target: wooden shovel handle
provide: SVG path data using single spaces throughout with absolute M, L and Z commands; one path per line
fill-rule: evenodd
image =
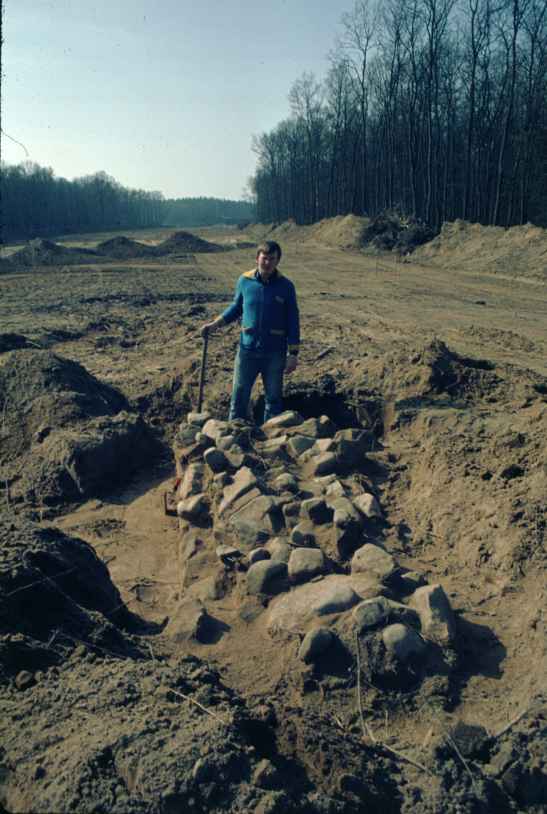
M 206 333 L 203 338 L 203 343 L 201 364 L 198 399 L 197 412 L 201 412 L 203 400 L 203 394 L 205 378 L 206 362 L 207 358 L 208 340 L 208 333 Z

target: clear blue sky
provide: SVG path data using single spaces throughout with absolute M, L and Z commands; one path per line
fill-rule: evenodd
M 289 113 L 288 93 L 293 82 L 307 70 L 323 80 L 328 67 L 327 54 L 334 44 L 342 13 L 350 9 L 354 1 L 309 0 L 147 0 L 3 0 L 4 41 L 2 64 L 2 129 L 25 146 L 29 152 L 2 136 L 2 160 L 12 164 L 27 160 L 52 168 L 57 176 L 72 178 L 103 170 L 128 187 L 162 191 L 168 198 L 202 195 L 238 198 L 256 163 L 250 142 L 253 134 L 269 130 Z

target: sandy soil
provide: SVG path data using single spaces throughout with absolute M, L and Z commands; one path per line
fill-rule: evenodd
M 508 791 L 497 809 L 494 796 L 471 792 L 464 763 L 452 753 L 449 774 L 429 776 L 414 765 L 425 761 L 457 720 L 481 725 L 492 735 L 526 712 L 508 733 L 518 732 L 522 749 L 544 730 L 547 685 L 545 549 L 547 470 L 547 300 L 541 275 L 527 276 L 494 260 L 444 247 L 439 260 L 431 250 L 422 262 L 321 245 L 293 227 L 286 229 L 282 270 L 298 287 L 303 343 L 298 369 L 287 385 L 287 405 L 308 416 L 329 412 L 372 428 L 378 439 L 378 472 L 373 482 L 386 516 L 385 545 L 404 566 L 442 584 L 458 617 L 461 661 L 449 696 L 435 705 L 433 690 L 386 702 L 375 688 L 365 689 L 368 720 L 382 742 L 415 759 L 413 765 L 392 755 L 376 755 L 394 784 L 385 790 L 371 775 L 366 782 L 378 791 L 365 810 L 430 811 L 546 810 L 540 794 Z M 351 732 L 356 719 L 355 687 L 326 681 L 317 692 L 304 692 L 294 643 L 282 647 L 267 634 L 263 615 L 235 590 L 212 604 L 212 612 L 228 631 L 214 642 L 175 644 L 160 632 L 186 590 L 180 574 L 180 533 L 177 520 L 163 515 L 163 493 L 173 483 L 174 467 L 169 449 L 179 422 L 196 401 L 201 348 L 200 326 L 229 303 L 238 275 L 254 265 L 254 249 L 195 254 L 176 262 L 159 264 L 142 259 L 57 268 L 25 269 L 0 275 L 1 331 L 22 335 L 35 344 L 82 364 L 96 378 L 120 390 L 164 443 L 164 455 L 142 464 L 128 482 L 81 503 L 54 507 L 14 501 L 7 486 L 4 510 L 89 542 L 108 568 L 113 582 L 130 611 L 161 630 L 146 638 L 154 659 L 195 656 L 214 666 L 223 682 L 251 706 L 269 704 L 275 709 L 278 758 L 297 761 L 316 790 L 333 798 L 332 811 L 362 811 L 366 795 L 343 796 L 339 778 L 358 771 Z M 237 333 L 233 328 L 210 339 L 204 406 L 220 418 L 226 413 Z M 42 692 L 39 681 L 24 692 L 9 684 L 9 714 L 25 706 L 25 738 L 47 762 L 49 745 L 39 745 L 43 714 L 27 709 L 29 694 Z M 203 810 L 294 810 L 309 810 L 293 802 L 260 801 L 204 804 Z M 22 811 L 39 799 L 39 789 L 27 799 L 14 792 L 17 771 L 11 768 L 1 798 L 8 811 Z M 113 810 L 87 790 L 65 810 Z M 334 756 L 319 775 L 313 734 L 330 741 Z M 234 233 L 204 228 L 199 235 L 214 243 L 233 243 Z M 6 760 L 25 762 L 24 748 L 10 737 Z M 530 748 L 532 763 L 545 773 L 545 755 Z M 128 235 L 157 244 L 167 233 Z M 8 484 L 13 461 L 3 461 L 2 478 Z M 176 811 L 163 801 L 151 810 Z M 203 576 L 214 572 L 210 563 L 204 561 Z M 257 237 L 237 232 L 238 242 Z

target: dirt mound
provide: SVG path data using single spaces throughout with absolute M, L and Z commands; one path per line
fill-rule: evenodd
M 401 254 L 408 254 L 414 251 L 416 247 L 431 240 L 434 232 L 424 223 L 412 217 L 404 216 L 396 210 L 386 210 L 374 218 L 363 232 L 361 244 L 365 246 L 369 245 L 381 250 L 395 251 Z
M 312 226 L 310 230 L 310 236 L 316 241 L 324 245 L 339 248 L 361 248 L 363 244 L 363 237 L 371 219 L 350 214 L 345 216 L 338 216 L 333 218 L 325 219 Z
M 489 226 L 457 220 L 443 224 L 441 232 L 436 238 L 416 252 L 415 257 L 418 262 L 428 262 L 448 268 L 455 267 L 468 271 L 498 273 L 516 277 L 527 277 L 532 279 L 547 280 L 547 229 L 529 224 L 508 228 Z
M 4 478 L 11 481 L 11 497 L 15 500 L 28 500 L 33 504 L 51 505 L 67 500 L 77 500 L 87 495 L 98 493 L 127 477 L 132 470 L 152 453 L 154 444 L 141 418 L 130 413 L 127 401 L 120 392 L 96 379 L 79 364 L 58 356 L 46 350 L 19 350 L 6 354 L 0 369 L 0 410 L 3 416 L 1 464 L 5 466 Z
M 155 254 L 160 256 L 168 254 L 209 252 L 215 252 L 224 251 L 223 247 L 205 240 L 187 231 L 177 231 L 164 241 L 158 244 L 155 248 Z
M 130 652 L 137 653 L 135 646 L 118 627 L 134 623 L 132 618 L 122 602 L 118 590 L 112 583 L 107 569 L 87 543 L 76 538 L 69 537 L 56 529 L 41 528 L 12 514 L 0 514 L 0 681 L 5 682 L 24 670 L 32 673 L 45 667 L 62 663 L 83 639 L 90 646 L 106 647 L 126 655 Z
M 96 251 L 100 254 L 118 259 L 128 259 L 155 256 L 156 252 L 154 248 L 150 246 L 128 238 L 124 236 L 118 236 L 102 242 L 97 245 Z
M 12 266 L 52 266 L 94 262 L 97 258 L 97 254 L 94 250 L 82 248 L 69 248 L 45 239 L 36 239 L 31 241 L 22 249 L 14 253 L 8 260 Z

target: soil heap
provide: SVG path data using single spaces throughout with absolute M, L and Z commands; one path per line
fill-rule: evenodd
M 219 245 L 205 240 L 187 231 L 176 231 L 168 238 L 155 247 L 155 254 L 158 256 L 183 253 L 215 252 L 224 251 L 223 247 Z
M 4 265 L 17 266 L 54 266 L 87 263 L 97 261 L 97 254 L 94 250 L 83 248 L 70 248 L 45 239 L 31 240 L 23 249 L 17 251 L 4 261 Z
M 118 236 L 99 243 L 96 248 L 96 253 L 117 259 L 127 259 L 149 257 L 156 256 L 155 248 L 123 236 Z
M 4 479 L 9 485 L 10 500 L 23 500 L 35 505 L 52 505 L 100 493 L 120 481 L 154 451 L 154 442 L 141 418 L 132 412 L 124 396 L 112 387 L 100 382 L 77 363 L 56 355 L 47 350 L 23 349 L 4 353 L 0 370 L 0 407 L 3 417 L 0 463 Z

